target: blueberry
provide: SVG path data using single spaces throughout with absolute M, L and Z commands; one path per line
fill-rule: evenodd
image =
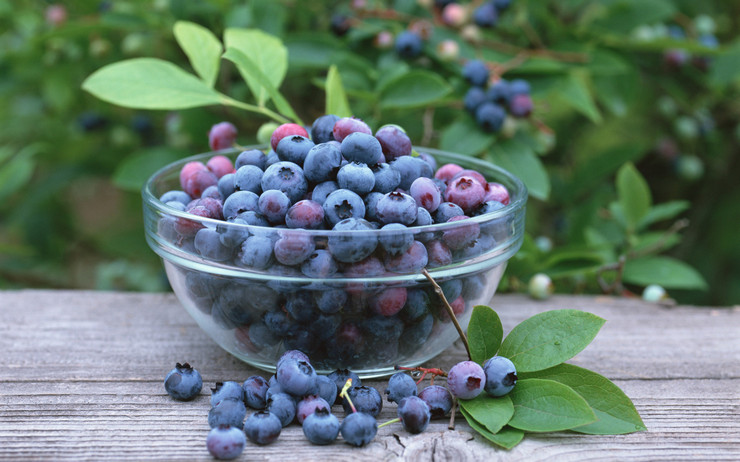
M 193 399 L 201 392 L 202 386 L 202 378 L 199 372 L 191 367 L 188 363 L 181 364 L 177 363 L 174 369 L 167 374 L 164 381 L 164 385 L 165 389 L 170 396 L 175 399 L 185 401 Z
M 261 213 L 254 211 L 247 211 L 239 214 L 237 218 L 243 221 L 247 224 L 253 226 L 265 227 L 269 227 L 269 223 L 265 217 Z
M 225 399 L 231 398 L 243 401 L 244 399 L 244 390 L 237 382 L 231 381 L 227 381 L 225 382 L 216 382 L 215 387 L 211 389 L 212 393 L 210 403 L 211 401 L 211 406 L 215 406 L 221 401 Z
M 377 204 L 380 199 L 385 195 L 379 192 L 371 192 L 365 196 L 363 201 L 365 206 L 365 219 L 372 222 L 377 221 Z
M 502 107 L 507 107 L 511 97 L 509 85 L 508 81 L 501 79 L 496 82 L 489 86 L 489 87 L 485 94 L 485 99 L 490 102 L 500 105 Z
M 475 117 L 476 121 L 483 130 L 490 133 L 499 132 L 503 126 L 506 115 L 506 111 L 496 103 L 486 102 L 476 108 Z
M 484 389 L 486 382 L 486 376 L 481 366 L 472 361 L 463 361 L 458 363 L 449 370 L 447 380 L 447 386 L 452 395 L 460 399 L 472 399 L 479 395 Z
M 416 434 L 423 432 L 426 428 L 430 420 L 431 416 L 430 409 L 424 400 L 416 396 L 409 396 L 400 400 L 397 411 L 399 417 L 404 427 L 409 433 Z
M 310 363 L 308 355 L 302 351 L 293 349 L 290 349 L 283 352 L 277 363 L 278 368 L 283 362 L 294 360 L 297 361 L 302 361 Z M 278 382 L 276 375 L 275 377 L 275 382 Z
M 381 229 L 384 231 L 378 237 L 379 242 L 386 252 L 394 255 L 402 253 L 407 251 L 414 241 L 414 237 L 412 233 L 408 231 L 405 225 L 398 223 L 390 223 L 385 225 Z
M 399 171 L 390 167 L 390 165 L 386 163 L 380 163 L 373 166 L 372 169 L 375 181 L 373 191 L 385 194 L 394 191 L 399 186 L 401 179 L 401 175 Z
M 485 186 L 471 176 L 461 176 L 449 182 L 445 194 L 445 200 L 456 204 L 462 208 L 465 212 L 472 212 L 483 203 L 486 195 Z
M 220 122 L 220 123 L 213 125 L 210 130 L 208 135 L 210 148 L 214 151 L 224 149 L 231 148 L 237 136 L 237 130 L 235 126 L 228 122 Z
M 230 221 L 236 218 L 240 214 L 247 211 L 258 211 L 258 204 L 259 196 L 253 192 L 249 191 L 236 191 L 227 197 L 223 204 L 223 214 L 225 219 Z
M 241 167 L 247 165 L 251 165 L 255 166 L 264 171 L 266 167 L 267 156 L 261 151 L 257 149 L 253 149 L 249 150 L 246 150 L 240 153 L 237 157 L 235 161 L 234 166 L 237 170 Z
M 275 335 L 281 337 L 285 337 L 291 334 L 296 328 L 294 321 L 287 313 L 280 308 L 268 311 L 263 316 L 263 321 L 266 327 Z
M 341 155 L 350 162 L 358 162 L 370 165 L 378 164 L 383 158 L 383 151 L 380 142 L 371 134 L 359 132 L 354 132 L 346 136 L 341 142 Z
M 418 207 L 415 200 L 410 196 L 406 194 L 398 192 L 392 192 L 387 194 L 378 201 L 376 208 L 376 214 L 380 222 L 385 224 L 392 223 L 400 223 L 406 225 L 411 225 L 416 219 L 418 211 Z
M 303 420 L 303 431 L 305 436 L 312 444 L 323 445 L 331 444 L 338 436 L 340 428 L 340 423 L 336 416 L 332 415 L 329 409 L 318 409 Z
M 279 190 L 286 194 L 293 204 L 304 198 L 308 188 L 308 184 L 301 167 L 292 162 L 285 161 L 281 161 L 267 167 L 262 177 L 261 186 L 264 191 L 275 189 Z
M 280 140 L 275 149 L 281 161 L 288 161 L 299 165 L 303 165 L 305 159 L 310 149 L 314 147 L 314 142 L 304 136 L 294 135 L 292 136 L 287 136 Z
M 474 86 L 469 89 L 464 96 L 463 103 L 465 110 L 473 114 L 474 114 L 477 108 L 487 100 L 486 93 L 481 87 Z
M 423 47 L 423 41 L 420 35 L 411 31 L 403 31 L 396 37 L 395 46 L 396 53 L 401 57 L 407 59 L 412 59 L 417 57 L 421 54 Z
M 421 177 L 414 180 L 409 189 L 409 193 L 415 200 L 418 207 L 422 207 L 431 213 L 437 210 L 442 201 L 441 193 L 434 180 L 425 177 Z
M 262 185 L 262 181 L 264 173 L 261 169 L 253 165 L 244 165 L 237 170 L 234 174 L 234 188 L 238 191 L 250 191 L 256 194 L 260 194 L 263 190 Z
M 374 387 L 364 386 L 353 386 L 347 393 L 358 412 L 366 413 L 374 417 L 377 417 L 382 409 L 383 402 L 381 395 Z M 347 399 L 346 398 L 341 402 L 346 415 L 352 414 L 352 410 Z
M 323 205 L 327 197 L 330 193 L 339 189 L 339 185 L 334 181 L 325 181 L 316 185 L 311 193 L 311 200 Z
M 202 192 L 201 197 L 202 198 L 210 198 L 215 199 L 223 202 L 223 198 L 219 190 L 217 185 L 213 185 L 208 187 Z
M 400 173 L 401 179 L 399 187 L 404 190 L 408 190 L 413 182 L 415 180 L 420 177 L 433 177 L 433 173 L 431 166 L 421 158 L 412 156 L 402 156 L 390 162 L 389 165 Z
M 338 392 L 336 385 L 333 380 L 326 376 L 321 375 L 317 377 L 317 382 L 319 390 L 319 396 L 325 400 L 330 406 L 335 403 Z
M 496 8 L 499 12 L 503 11 L 509 8 L 512 0 L 492 0 L 492 2 Z
M 407 301 L 399 315 L 405 322 L 412 323 L 429 312 L 430 302 L 429 294 L 425 290 L 419 289 L 407 289 Z
M 399 157 L 412 154 L 412 144 L 410 139 L 403 129 L 396 125 L 386 125 L 377 130 L 375 137 L 379 142 L 386 160 L 389 162 Z
M 308 259 L 315 249 L 315 245 L 312 237 L 305 233 L 298 231 L 292 231 L 290 232 L 284 231 L 280 233 L 282 237 L 276 241 L 273 249 L 276 260 L 282 264 L 287 265 L 299 265 Z
M 229 425 L 238 428 L 243 428 L 243 422 L 246 415 L 246 407 L 243 401 L 235 398 L 227 398 L 220 401 L 214 406 L 210 410 L 208 414 L 208 422 L 210 427 L 214 428 L 220 425 Z
M 509 107 L 509 110 L 512 116 L 521 118 L 528 117 L 531 113 L 533 109 L 533 102 L 530 95 L 526 94 L 517 94 L 512 97 Z
M 368 444 L 375 436 L 377 432 L 377 422 L 374 416 L 361 412 L 356 412 L 345 417 L 341 424 L 340 431 L 344 440 L 349 444 L 358 447 Z
M 335 124 L 339 119 L 338 115 L 328 114 L 315 119 L 311 128 L 311 139 L 317 144 L 334 140 L 333 132 L 333 128 Z
M 448 222 L 450 218 L 457 216 L 463 216 L 465 213 L 461 207 L 454 203 L 450 202 L 442 202 L 433 215 L 436 223 L 444 223 Z
M 362 219 L 365 215 L 365 206 L 361 197 L 357 194 L 351 191 L 344 189 L 339 189 L 329 194 L 322 205 L 325 219 L 329 225 L 333 227 L 340 221 L 351 218 L 355 218 Z
M 332 130 L 333 135 L 335 140 L 341 143 L 344 139 L 346 137 L 352 133 L 359 132 L 372 135 L 372 131 L 366 123 L 359 119 L 352 117 L 343 117 L 336 121 Z
M 214 323 L 224 329 L 232 329 L 238 326 L 252 322 L 252 315 L 251 310 L 247 309 L 246 305 L 242 300 L 243 294 L 238 287 L 230 286 L 225 286 L 218 294 L 213 304 L 210 314 Z
M 286 359 L 278 365 L 276 372 L 276 378 L 285 391 L 293 395 L 299 396 L 303 396 L 316 386 L 316 373 L 313 367 L 306 361 L 291 359 Z
M 285 392 L 280 392 L 272 394 L 271 395 L 268 389 L 267 411 L 276 415 L 280 420 L 282 427 L 289 425 L 294 420 L 296 412 L 296 403 L 292 396 Z
M 273 132 L 270 139 L 270 145 L 273 150 L 276 150 L 279 143 L 283 138 L 292 136 L 296 135 L 304 137 L 309 137 L 308 133 L 304 127 L 298 124 L 292 123 L 286 123 L 277 127 Z
M 342 166 L 337 174 L 337 181 L 340 187 L 354 192 L 362 196 L 372 191 L 375 185 L 375 176 L 372 170 L 366 164 L 358 162 L 351 162 Z
M 510 392 L 515 386 L 517 379 L 516 370 L 514 364 L 507 358 L 500 356 L 494 356 L 486 361 L 483 366 L 486 378 L 485 391 L 490 395 L 495 397 L 502 396 Z
M 307 417 L 320 409 L 330 411 L 331 407 L 328 402 L 321 397 L 316 395 L 308 395 L 297 403 L 296 419 L 301 426 Z
M 361 386 L 362 382 L 359 376 L 355 373 L 347 369 L 337 369 L 329 374 L 327 377 L 336 385 L 337 391 L 337 397 L 333 404 L 338 404 L 342 402 L 342 399 L 339 394 L 345 385 L 348 379 L 352 379 L 352 387 Z
M 212 456 L 218 459 L 233 459 L 240 456 L 246 444 L 246 438 L 244 433 L 240 428 L 227 425 L 220 425 L 210 430 L 206 439 L 206 445 L 209 452 Z
M 479 237 L 480 233 L 479 225 L 471 220 L 466 216 L 456 216 L 449 219 L 448 223 L 459 221 L 462 221 L 467 224 L 459 224 L 452 228 L 446 229 L 443 233 L 443 240 L 449 249 L 456 250 L 462 249 L 471 244 Z
M 403 372 L 397 372 L 390 377 L 385 393 L 389 402 L 394 402 L 400 405 L 401 399 L 411 396 L 416 396 L 418 392 L 416 383 L 411 376 Z
M 483 28 L 490 28 L 495 26 L 498 20 L 498 12 L 495 5 L 491 2 L 487 1 L 475 9 L 473 13 L 473 20 L 476 25 Z
M 462 292 L 463 284 L 462 279 L 451 279 L 439 283 L 445 297 L 449 301 L 454 300 L 460 296 Z
M 509 92 L 511 96 L 522 94 L 531 94 L 531 89 L 530 85 L 527 81 L 520 79 L 514 79 L 509 82 Z
M 407 293 L 405 288 L 401 287 L 388 287 L 376 294 L 371 304 L 372 311 L 382 316 L 388 317 L 396 314 L 402 309 L 406 302 Z
M 310 149 L 306 155 L 303 165 L 305 177 L 310 181 L 314 183 L 318 183 L 334 179 L 342 163 L 342 154 L 336 143 L 330 142 L 317 144 Z
M 449 415 L 453 404 L 453 398 L 449 390 L 442 386 L 436 385 L 432 385 L 423 389 L 418 396 L 429 406 L 432 419 L 442 419 Z
M 480 227 L 482 232 L 490 234 L 502 240 L 507 238 L 510 233 L 509 228 L 510 224 L 507 219 L 501 218 L 502 219 L 492 220 L 481 225 Z M 494 200 L 486 201 L 473 211 L 472 216 L 479 216 L 494 212 L 505 207 L 504 203 Z
M 386 255 L 383 262 L 384 266 L 388 271 L 405 274 L 420 272 L 428 264 L 428 253 L 425 245 L 418 241 L 414 241 L 406 251 L 394 256 L 392 255 Z
M 358 262 L 364 259 L 373 253 L 377 246 L 378 239 L 371 224 L 362 218 L 347 218 L 337 223 L 333 228 L 334 232 L 329 234 L 328 244 L 329 250 L 335 259 L 341 262 L 348 263 Z
M 256 235 L 248 238 L 243 242 L 237 257 L 236 264 L 243 267 L 258 269 L 265 269 L 272 265 L 273 259 L 273 243 L 270 238 Z
M 316 291 L 314 296 L 316 304 L 319 310 L 324 313 L 331 314 L 339 312 L 346 304 L 348 297 L 347 292 L 342 289 L 334 289 L 328 290 Z
M 248 407 L 259 410 L 266 408 L 266 394 L 269 387 L 268 383 L 262 376 L 250 376 L 245 381 L 242 386 L 244 392 L 245 402 Z
M 250 416 L 244 423 L 244 433 L 249 440 L 260 445 L 266 445 L 275 441 L 281 433 L 282 427 L 280 419 L 275 415 L 267 411 L 258 411 Z
M 432 314 L 427 311 L 423 314 L 411 324 L 406 326 L 399 340 L 399 346 L 411 352 L 415 352 L 425 344 L 432 332 L 434 325 L 434 318 Z
M 456 259 L 465 259 L 474 258 L 492 249 L 497 244 L 494 238 L 488 234 L 481 234 L 474 241 L 458 250 L 455 254 Z
M 422 207 L 418 207 L 417 212 L 417 217 L 415 221 L 412 225 L 414 227 L 428 226 L 433 224 L 434 222 L 433 218 L 428 210 Z M 431 232 L 424 232 L 422 233 L 415 233 L 415 239 L 423 243 L 433 239 L 435 233 Z
M 164 193 L 159 199 L 161 202 L 166 203 L 173 201 L 179 202 L 186 205 L 191 202 L 192 198 L 185 191 L 179 190 L 171 190 Z
M 307 277 L 315 279 L 323 279 L 331 277 L 338 271 L 338 267 L 336 261 L 332 258 L 331 253 L 326 250 L 318 249 L 308 256 L 308 258 L 301 264 L 301 272 Z
M 306 323 L 314 319 L 317 314 L 316 311 L 316 307 L 312 296 L 309 291 L 301 291 L 294 294 L 289 294 L 286 301 L 285 308 L 288 313 L 297 321 L 301 323 Z
M 231 258 L 233 252 L 232 248 L 223 244 L 220 239 L 220 234 L 217 230 L 209 228 L 202 228 L 195 234 L 194 244 L 196 251 L 204 258 L 215 261 L 225 261 Z
M 274 150 L 270 150 L 267 155 L 266 157 L 265 164 L 265 170 L 272 165 L 278 162 L 280 162 L 280 160 L 277 154 Z
M 462 75 L 464 79 L 474 86 L 483 87 L 487 84 L 490 74 L 486 64 L 480 60 L 469 60 L 464 66 L 462 70 Z
M 291 205 L 291 199 L 282 191 L 274 189 L 270 189 L 263 192 L 259 197 L 258 204 L 259 211 L 271 224 L 280 224 L 285 222 L 285 217 Z

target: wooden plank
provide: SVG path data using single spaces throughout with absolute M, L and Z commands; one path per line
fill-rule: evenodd
M 9 291 L 0 295 L 0 459 L 77 460 L 212 460 L 205 449 L 210 387 L 217 380 L 240 380 L 259 372 L 225 353 L 199 329 L 171 295 L 49 291 Z M 526 436 L 525 441 L 511 451 L 497 449 L 472 433 L 461 418 L 455 431 L 447 430 L 447 422 L 433 422 L 422 435 L 409 435 L 397 424 L 384 427 L 368 447 L 356 449 L 339 442 L 326 447 L 310 446 L 297 425 L 286 428 L 277 443 L 262 448 L 249 444 L 240 460 L 329 460 L 353 458 L 360 460 L 582 460 L 606 458 L 612 460 L 740 460 L 740 349 L 737 339 L 740 310 L 681 307 L 667 308 L 632 300 L 589 297 L 556 297 L 542 304 L 520 296 L 497 296 L 494 303 L 507 331 L 523 319 L 547 309 L 572 308 L 588 310 L 609 320 L 593 344 L 572 362 L 609 376 L 632 398 L 649 431 L 621 436 L 590 436 L 567 432 Z M 205 387 L 198 399 L 184 404 L 171 400 L 163 391 L 162 377 L 178 361 L 191 361 L 204 375 Z M 445 369 L 464 357 L 464 350 L 457 344 L 432 362 Z M 395 405 L 386 402 L 379 421 L 395 418 Z M 383 391 L 382 379 L 370 383 Z

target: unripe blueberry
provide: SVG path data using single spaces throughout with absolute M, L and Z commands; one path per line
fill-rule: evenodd
M 554 286 L 549 276 L 542 273 L 538 273 L 531 278 L 528 285 L 528 291 L 531 297 L 540 300 L 548 299 L 552 294 L 554 290 Z

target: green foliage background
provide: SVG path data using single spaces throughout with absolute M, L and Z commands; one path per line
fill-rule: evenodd
M 720 0 L 701 2 L 685 0 L 515 1 L 496 27 L 470 42 L 468 33 L 441 24 L 418 0 L 366 1 L 369 11 L 352 10 L 350 1 L 306 2 L 297 0 L 207 1 L 172 0 L 103 2 L 82 0 L 67 4 L 68 21 L 55 27 L 43 18 L 48 1 L 0 0 L 0 120 L 0 287 L 63 287 L 165 291 L 167 284 L 158 261 L 144 242 L 139 189 L 149 172 L 175 159 L 208 150 L 206 133 L 212 124 L 226 119 L 239 127 L 241 145 L 255 142 L 258 128 L 269 119 L 232 108 L 215 106 L 174 111 L 129 110 L 103 102 L 80 89 L 84 79 L 103 66 L 132 57 L 157 57 L 193 71 L 171 32 L 176 21 L 187 20 L 204 26 L 220 38 L 228 27 L 256 28 L 280 38 L 288 49 L 288 71 L 279 89 L 306 123 L 324 112 L 324 89 L 328 68 L 336 64 L 354 113 L 374 127 L 393 122 L 406 128 L 414 142 L 491 159 L 521 176 L 530 188 L 525 245 L 509 267 L 501 290 L 525 290 L 526 281 L 537 271 L 552 275 L 559 293 L 597 293 L 609 285 L 616 293 L 639 292 L 648 283 L 661 283 L 680 303 L 740 304 L 740 251 L 734 227 L 740 212 L 740 188 L 736 188 L 740 138 L 740 39 L 732 33 L 740 28 L 740 4 Z M 524 78 L 531 83 L 536 108 L 532 120 L 512 122 L 501 136 L 485 135 L 461 107 L 467 86 L 460 76 L 461 61 L 476 57 L 498 65 L 505 78 Z M 421 19 L 433 25 L 422 58 L 406 62 L 374 42 L 379 32 L 398 33 Z M 215 87 L 238 101 L 255 102 L 234 65 L 222 59 Z M 690 64 L 674 70 L 665 64 L 664 53 L 678 47 L 709 61 L 706 72 Z M 695 40 L 710 17 L 715 25 L 720 48 L 706 48 Z M 330 32 L 330 19 L 337 11 L 353 19 L 350 31 L 342 38 Z M 459 59 L 447 61 L 437 50 L 444 39 L 459 43 Z M 686 27 L 688 40 L 669 39 L 665 27 L 676 24 Z

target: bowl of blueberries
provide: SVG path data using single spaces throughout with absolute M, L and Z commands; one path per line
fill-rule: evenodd
M 150 247 L 160 256 L 173 291 L 189 314 L 225 351 L 254 366 L 274 373 L 276 362 L 286 350 L 299 350 L 309 355 L 318 373 L 350 368 L 363 378 L 393 374 L 395 365 L 416 366 L 436 356 L 459 338 L 450 313 L 465 327 L 475 305 L 490 303 L 509 259 L 519 250 L 522 242 L 527 191 L 520 179 L 496 165 L 469 156 L 414 146 L 401 127 L 387 124 L 374 132 L 361 119 L 323 115 L 308 128 L 295 124 L 283 124 L 273 131 L 270 144 L 233 149 L 236 130 L 228 123 L 215 124 L 209 135 L 213 151 L 177 161 L 152 174 L 142 190 L 146 238 Z

